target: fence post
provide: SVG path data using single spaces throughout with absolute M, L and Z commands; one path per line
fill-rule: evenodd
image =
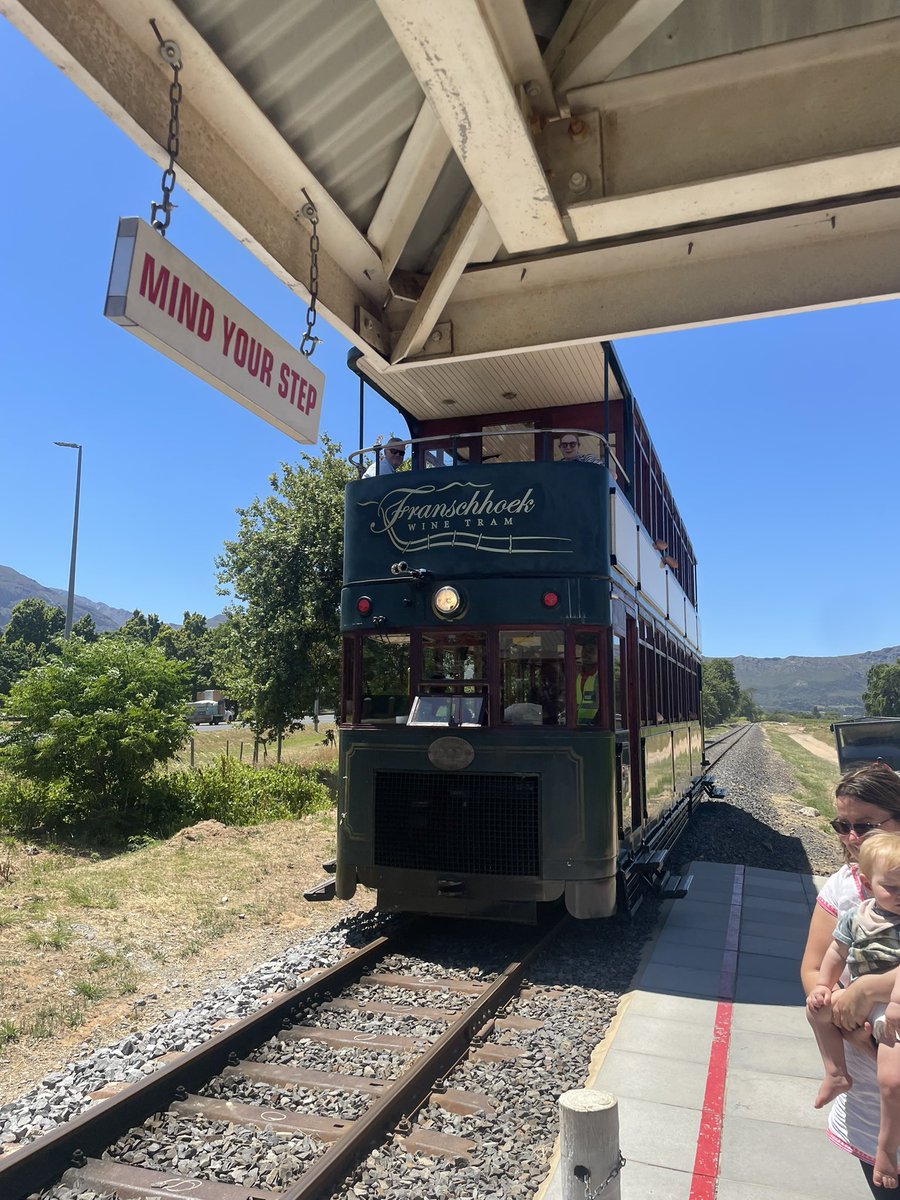
M 226 739 L 225 752 L 225 757 L 228 758 L 230 757 L 229 743 L 229 739 Z
M 277 741 L 276 762 L 280 764 L 282 759 L 282 738 L 283 736 L 281 731 L 278 731 Z
M 617 1098 L 609 1093 L 587 1089 L 576 1089 L 565 1093 L 559 1098 L 560 1120 L 560 1172 L 562 1200 L 583 1200 L 587 1192 L 602 1190 L 602 1200 L 620 1200 L 619 1143 L 619 1128 Z
M 191 736 L 190 741 L 190 767 L 193 768 L 195 761 L 195 741 L 194 736 Z
M 243 760 L 243 754 L 244 744 L 242 739 L 239 744 L 239 761 L 242 762 Z

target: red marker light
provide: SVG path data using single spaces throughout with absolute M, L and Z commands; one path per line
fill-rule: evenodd
M 372 604 L 370 598 L 364 596 L 357 599 L 356 606 L 357 610 L 361 616 L 366 616 L 371 612 Z
M 550 608 L 555 608 L 559 602 L 559 597 L 557 593 L 553 591 L 548 591 L 543 594 L 542 601 L 545 607 Z

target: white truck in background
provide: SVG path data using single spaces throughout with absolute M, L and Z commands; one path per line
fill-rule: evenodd
M 187 719 L 190 724 L 197 725 L 204 723 L 216 725 L 227 719 L 224 701 L 218 700 L 202 700 L 193 702 L 188 705 L 189 710 Z

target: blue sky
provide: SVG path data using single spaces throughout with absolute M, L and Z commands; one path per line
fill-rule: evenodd
M 53 446 L 56 439 L 85 445 L 76 591 L 116 607 L 152 611 L 176 623 L 186 608 L 212 615 L 225 603 L 216 593 L 214 559 L 237 528 L 235 509 L 268 492 L 268 478 L 282 461 L 295 461 L 302 447 L 103 318 L 102 309 L 118 216 L 148 216 L 150 202 L 159 198 L 160 169 L 4 20 L 0 20 L 0 94 L 5 120 L 5 219 L 0 227 L 0 362 L 0 562 L 49 586 L 67 586 L 76 453 Z M 896 355 L 900 300 L 621 341 L 616 344 L 697 551 L 705 653 L 713 655 L 840 655 L 899 644 L 900 554 L 890 529 L 896 513 L 896 455 L 900 440 Z M 179 188 L 169 238 L 289 342 L 299 343 L 306 307 Z M 358 441 L 357 381 L 344 367 L 348 343 L 327 327 L 314 360 L 328 377 L 321 429 L 351 450 Z M 405 430 L 398 414 L 369 392 L 365 440 Z

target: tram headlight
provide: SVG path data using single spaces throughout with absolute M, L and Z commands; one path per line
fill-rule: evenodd
M 462 599 L 460 593 L 453 586 L 442 586 L 436 590 L 432 598 L 432 608 L 438 616 L 449 618 L 460 614 L 462 607 Z

